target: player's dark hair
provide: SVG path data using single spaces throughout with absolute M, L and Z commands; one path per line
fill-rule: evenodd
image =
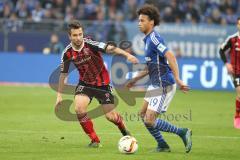
M 82 28 L 83 30 L 83 27 L 80 22 L 81 21 L 76 20 L 72 20 L 68 25 L 67 30 L 68 28 L 68 33 L 71 34 L 71 29 L 77 29 Z
M 238 17 L 237 19 L 237 23 L 240 19 L 240 17 Z
M 140 14 L 146 15 L 150 18 L 149 19 L 154 21 L 154 26 L 159 25 L 160 21 L 160 14 L 158 8 L 157 8 L 154 6 L 149 4 L 145 4 L 145 5 L 138 9 L 137 12 L 138 17 Z

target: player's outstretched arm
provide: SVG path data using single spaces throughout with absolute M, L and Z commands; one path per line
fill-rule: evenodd
M 177 61 L 175 57 L 171 51 L 167 51 L 165 55 L 165 56 L 167 59 L 169 63 L 170 68 L 171 68 L 175 79 L 181 91 L 183 91 L 185 94 L 190 89 L 188 85 L 184 84 L 184 83 L 179 77 L 179 71 Z
M 136 57 L 125 51 L 119 48 L 112 45 L 108 45 L 106 49 L 107 54 L 108 53 L 112 53 L 122 55 L 126 57 L 128 61 L 129 61 L 135 64 L 139 63 L 139 61 Z
M 144 69 L 144 70 L 138 72 L 137 76 L 130 80 L 126 83 L 125 87 L 130 88 L 134 86 L 137 81 L 143 78 L 147 75 L 148 75 L 148 70 L 147 65 Z

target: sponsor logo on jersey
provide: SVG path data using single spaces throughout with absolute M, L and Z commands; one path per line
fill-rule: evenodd
M 91 58 L 91 56 L 88 57 L 80 60 L 81 61 L 73 62 L 76 64 L 81 64 L 85 62 L 90 60 Z

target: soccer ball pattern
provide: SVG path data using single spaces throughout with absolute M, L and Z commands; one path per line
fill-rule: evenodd
M 118 143 L 118 148 L 121 153 L 130 154 L 134 153 L 136 152 L 138 148 L 138 144 L 136 139 L 134 137 L 130 136 L 125 136 L 121 138 Z

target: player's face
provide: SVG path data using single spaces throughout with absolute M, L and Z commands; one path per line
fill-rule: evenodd
M 139 17 L 138 24 L 139 30 L 145 34 L 148 34 L 153 29 L 154 25 L 154 21 L 149 19 L 150 18 L 146 15 L 140 14 Z
M 77 28 L 79 29 L 71 29 L 71 31 L 69 35 L 69 38 L 72 44 L 77 47 L 80 47 L 82 43 L 83 39 L 83 32 L 82 28 Z
M 237 26 L 239 33 L 240 31 L 240 20 L 238 20 L 237 22 Z

